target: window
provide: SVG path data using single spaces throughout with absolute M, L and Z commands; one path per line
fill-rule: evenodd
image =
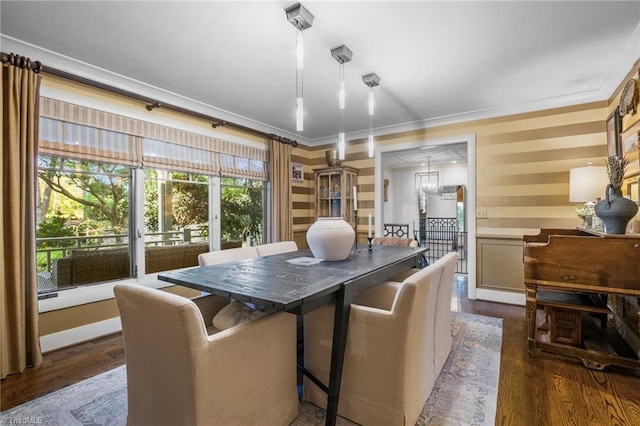
M 221 249 L 248 245 L 257 245 L 265 242 L 264 233 L 266 195 L 265 186 L 263 181 L 238 178 L 225 177 L 221 179 Z
M 133 277 L 130 233 L 131 177 L 129 168 L 121 165 L 69 159 L 50 156 L 40 156 L 38 172 L 37 245 L 37 275 L 39 292 L 43 292 L 99 282 Z
M 197 254 L 209 251 L 209 176 L 170 171 L 151 169 L 145 169 L 144 199 L 145 243 L 145 273 L 151 273 L 197 265 Z
M 265 241 L 267 155 L 265 150 L 148 123 L 134 122 L 127 118 L 93 110 L 89 113 L 82 107 L 44 98 L 41 103 L 43 114 L 61 114 L 79 120 L 87 117 L 108 127 L 114 123 L 133 134 L 41 116 L 38 165 L 37 258 L 38 292 L 44 293 L 121 280 L 140 280 L 154 273 L 197 265 L 198 254 L 214 249 L 250 244 L 255 245 Z M 159 137 L 149 138 L 140 134 L 146 132 Z

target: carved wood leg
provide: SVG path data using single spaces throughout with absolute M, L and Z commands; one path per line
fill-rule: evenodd
M 637 325 L 638 332 L 640 333 L 640 310 L 638 310 L 638 315 L 637 313 L 638 318 Z M 638 306 L 640 306 L 640 297 L 638 297 L 637 300 Z
M 528 351 L 530 356 L 534 357 L 536 350 L 536 322 L 537 300 L 537 286 L 526 286 L 526 303 L 527 339 Z

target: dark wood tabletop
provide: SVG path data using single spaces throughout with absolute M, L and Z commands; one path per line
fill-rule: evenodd
M 415 266 L 415 259 L 425 248 L 374 246 L 373 251 L 369 253 L 366 248 L 353 252 L 345 261 L 323 261 L 317 264 L 304 266 L 291 264 L 287 260 L 303 257 L 313 257 L 312 253 L 307 250 L 262 257 L 162 274 L 157 275 L 160 280 L 235 299 L 282 311 L 304 313 L 324 303 L 343 285 L 352 282 L 356 288 L 364 279 L 370 285 L 385 281 L 402 270 Z

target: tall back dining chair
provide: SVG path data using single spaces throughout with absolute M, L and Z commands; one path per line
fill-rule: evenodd
M 434 357 L 436 376 L 437 379 L 450 353 L 452 346 L 451 323 L 451 303 L 455 271 L 459 257 L 456 252 L 450 252 L 433 263 L 442 266 L 442 273 L 437 295 L 435 323 L 435 336 Z
M 255 246 L 250 246 L 248 247 L 241 247 L 223 250 L 219 250 L 202 253 L 198 256 L 198 260 L 199 266 L 207 266 L 243 260 L 258 257 L 258 253 Z
M 396 237 L 377 237 L 372 240 L 372 245 L 388 246 L 411 247 L 418 247 L 418 242 L 412 238 Z
M 298 251 L 297 245 L 295 241 L 280 241 L 282 242 L 269 243 L 256 246 L 259 256 L 266 256 L 290 252 Z
M 441 265 L 431 265 L 410 276 L 402 283 L 390 281 L 371 288 L 358 297 L 351 306 L 342 381 L 337 414 L 363 425 L 414 425 L 435 383 L 434 358 L 434 329 L 436 296 L 442 270 Z M 305 367 L 327 385 L 329 375 L 334 314 L 335 306 L 326 305 L 305 315 L 304 319 L 305 347 L 304 351 Z M 304 399 L 322 407 L 326 407 L 327 395 L 305 376 L 304 383 Z
M 114 291 L 122 322 L 127 373 L 128 425 L 256 425 L 260 424 L 287 425 L 298 415 L 296 383 L 295 316 L 282 312 L 276 313 L 220 331 L 208 327 L 215 334 L 209 335 L 199 306 L 203 306 L 207 312 L 207 324 L 211 321 L 210 317 L 228 301 L 216 296 L 208 296 L 196 301 L 163 291 L 132 284 L 115 286 Z

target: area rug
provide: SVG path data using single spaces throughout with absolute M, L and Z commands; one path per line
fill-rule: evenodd
M 495 421 L 502 338 L 502 319 L 455 312 L 452 315 L 453 348 L 416 425 L 493 425 Z M 50 426 L 90 425 L 95 426 L 126 426 L 127 402 L 126 391 L 126 369 L 122 366 L 0 413 L 0 424 L 39 424 Z M 300 413 L 292 424 L 296 426 L 320 426 L 324 424 L 324 410 L 303 401 L 299 409 Z M 337 425 L 354 425 L 347 420 L 339 418 Z

